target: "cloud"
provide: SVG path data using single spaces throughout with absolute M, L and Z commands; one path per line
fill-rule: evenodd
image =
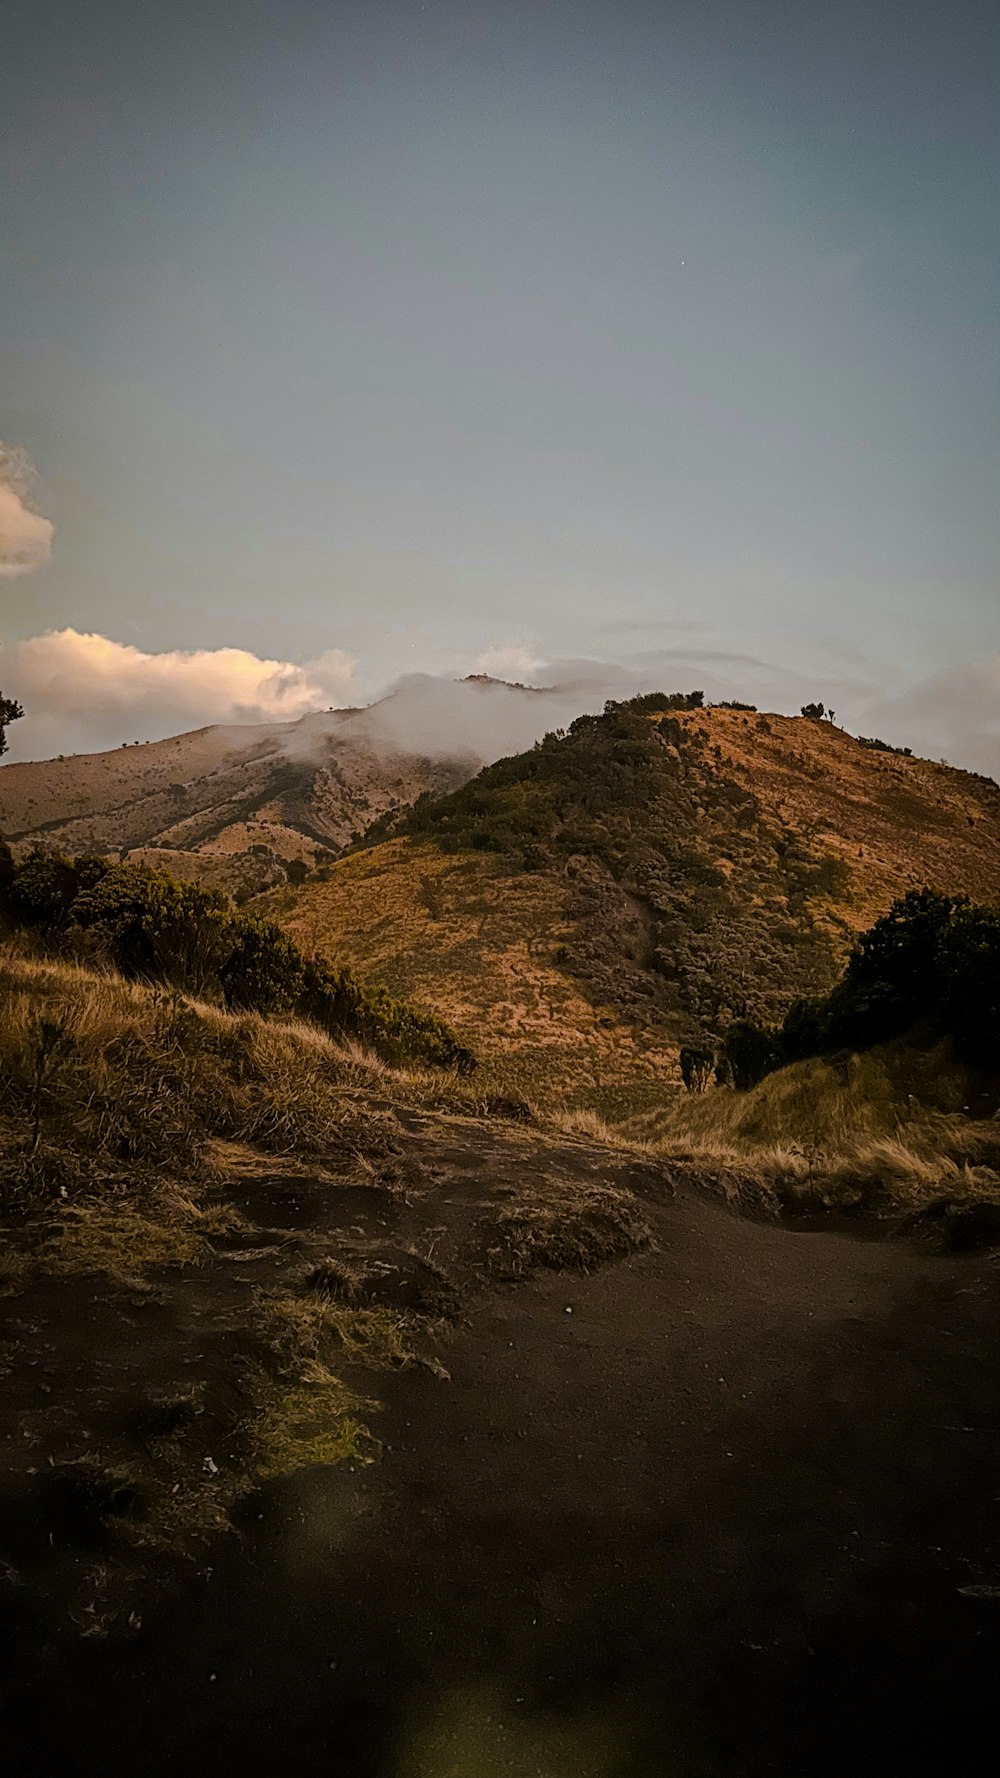
M 345 703 L 354 689 L 354 660 L 336 648 L 303 665 L 263 658 L 237 648 L 149 653 L 98 634 L 65 629 L 14 643 L 4 651 L 3 689 L 23 703 L 27 715 L 10 733 L 11 756 L 43 758 L 54 752 L 97 750 L 135 739 L 153 739 L 208 724 L 294 721 L 309 711 Z
M 550 731 L 566 727 L 582 712 L 599 713 L 609 698 L 627 698 L 639 692 L 661 688 L 664 682 L 660 667 L 628 667 L 589 660 L 548 662 L 543 687 L 440 677 L 427 674 L 408 675 L 392 684 L 375 704 L 354 719 L 356 725 L 375 745 L 398 751 L 469 758 L 481 765 L 526 749 Z M 479 673 L 498 651 L 489 651 L 475 663 Z M 699 681 L 686 674 L 683 689 Z M 667 688 L 675 689 L 676 674 Z
M 49 560 L 55 527 L 35 509 L 29 496 L 34 472 L 23 452 L 0 441 L 0 578 L 12 579 L 32 572 Z
M 1000 654 L 980 662 L 956 665 L 926 679 L 895 696 L 871 705 L 864 713 L 864 733 L 880 735 L 894 743 L 910 745 L 914 750 L 982 773 L 1000 781 Z
M 509 645 L 489 647 L 478 656 L 473 669 L 475 673 L 487 675 L 510 682 L 533 683 L 537 675 L 545 666 L 545 661 L 536 656 L 526 644 L 518 642 Z
M 519 678 L 521 686 L 425 674 L 408 675 L 388 686 L 375 703 L 361 710 L 353 657 L 336 647 L 303 664 L 265 658 L 237 648 L 150 653 L 100 635 L 65 628 L 5 647 L 0 678 L 4 693 L 22 701 L 27 715 L 9 730 L 10 758 L 34 758 L 114 747 L 125 741 L 156 738 L 215 723 L 287 723 L 289 753 L 309 754 L 325 732 L 356 733 L 380 749 L 468 759 L 480 765 L 522 750 L 584 712 L 599 712 L 608 698 L 623 699 L 648 690 L 703 690 L 707 700 L 746 698 L 763 708 L 795 713 L 802 702 L 821 697 L 852 730 L 1000 778 L 1000 659 L 959 666 L 875 701 L 872 677 L 830 660 L 797 670 L 734 649 L 665 648 L 618 663 L 575 658 L 541 663 L 523 643 L 488 649 L 475 661 L 475 672 Z M 328 726 L 320 715 L 295 730 L 301 716 L 355 706 Z M 530 685 L 544 671 L 544 685 Z

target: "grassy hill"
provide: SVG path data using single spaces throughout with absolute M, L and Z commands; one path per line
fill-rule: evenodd
M 929 761 L 866 746 L 827 722 L 721 709 L 649 710 L 639 701 L 573 724 L 528 752 L 498 763 L 449 796 L 429 797 L 370 830 L 368 841 L 299 888 L 274 891 L 266 905 L 308 947 L 320 947 L 397 992 L 443 1014 L 511 1086 L 617 1114 L 655 1103 L 683 1042 L 717 1033 L 735 1016 L 777 1021 L 797 995 L 829 991 L 857 935 L 905 891 L 920 884 L 989 899 L 1000 893 L 1000 790 L 992 781 Z

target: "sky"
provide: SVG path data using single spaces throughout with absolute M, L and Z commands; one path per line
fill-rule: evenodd
M 822 697 L 854 726 L 1000 776 L 1000 520 L 998 516 L 1000 24 L 981 0 L 657 0 L 354 0 L 178 0 L 154 9 L 125 0 L 21 0 L 4 16 L 0 109 L 0 687 L 26 704 L 8 757 L 145 738 L 215 718 L 277 716 L 371 698 L 400 677 L 488 670 L 547 683 L 586 660 L 594 683 L 682 686 L 789 708 Z

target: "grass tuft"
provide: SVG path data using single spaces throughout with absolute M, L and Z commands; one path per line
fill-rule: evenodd
M 537 1198 L 525 1198 L 501 1211 L 488 1232 L 492 1238 L 485 1254 L 486 1271 L 495 1278 L 514 1281 L 544 1269 L 580 1271 L 586 1273 L 616 1261 L 650 1245 L 653 1235 L 633 1196 L 622 1189 L 600 1186 L 574 1193 L 563 1187 L 551 1187 Z

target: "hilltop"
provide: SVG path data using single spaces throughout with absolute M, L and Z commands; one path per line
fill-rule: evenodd
M 500 761 L 451 794 L 427 797 L 370 828 L 366 841 L 299 888 L 275 891 L 265 903 L 308 947 L 318 946 L 446 1018 L 516 1086 L 617 1112 L 653 1101 L 672 1071 L 680 1044 L 719 1033 L 734 1017 L 777 1022 L 797 995 L 829 992 L 858 934 L 907 890 L 922 885 L 988 900 L 1000 893 L 1000 790 L 992 781 L 930 761 L 863 744 L 826 721 L 720 708 L 661 709 L 653 697 L 580 719 L 525 753 Z

